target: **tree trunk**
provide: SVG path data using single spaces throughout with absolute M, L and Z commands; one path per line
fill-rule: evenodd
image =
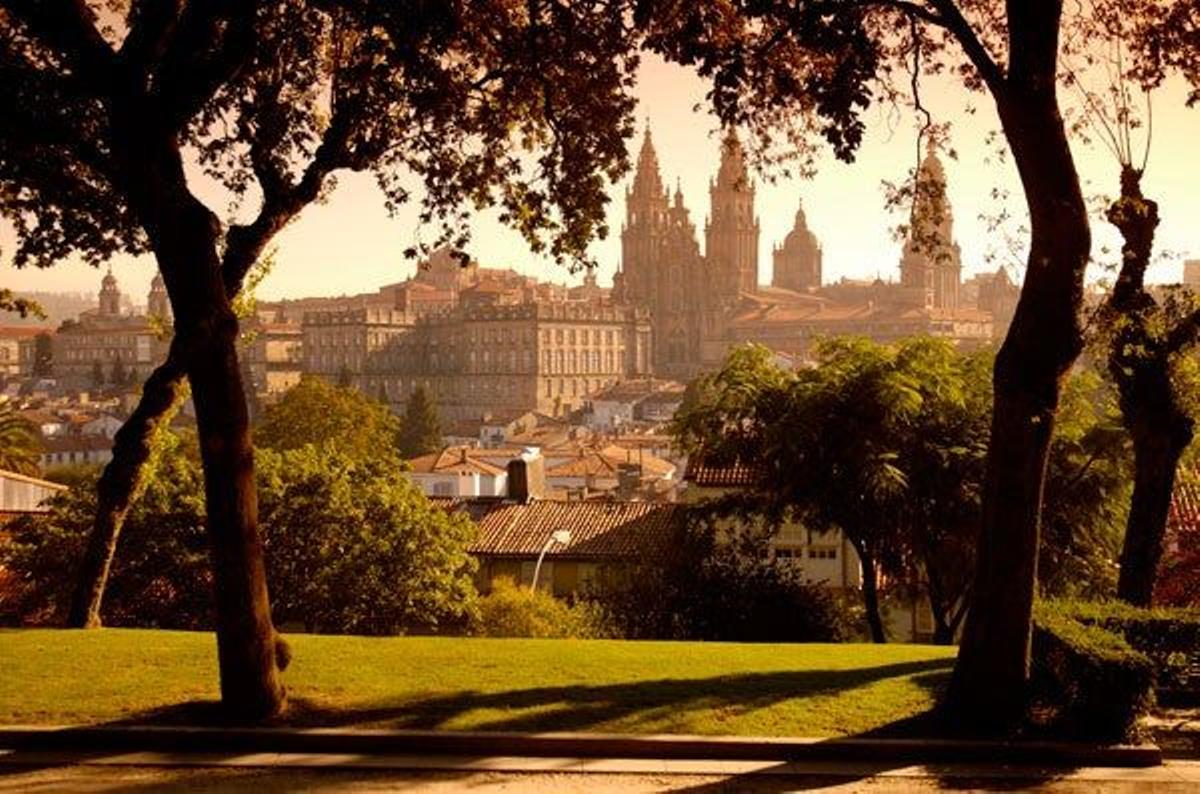
M 258 720 L 279 713 L 286 703 L 279 671 L 287 651 L 278 640 L 271 620 L 262 547 L 257 528 L 257 500 L 249 422 L 235 346 L 238 324 L 233 312 L 218 253 L 219 224 L 211 212 L 189 192 L 176 134 L 156 126 L 155 107 L 142 104 L 136 89 L 132 97 L 116 96 L 112 108 L 115 148 L 125 189 L 154 250 L 176 316 L 174 348 L 180 350 L 192 389 L 204 473 L 208 532 L 213 573 L 222 704 L 232 718 L 242 721 Z
M 1083 347 L 1080 320 L 1083 278 L 1090 250 L 1090 233 L 1085 205 L 1055 94 L 1059 2 L 1008 5 L 1012 53 L 1007 90 L 996 98 L 1001 120 L 1021 177 L 1030 214 L 1031 238 L 1027 271 L 1014 319 L 995 363 L 994 377 L 995 398 L 982 506 L 982 523 L 975 581 L 947 706 L 964 728 L 991 734 L 1006 732 L 1023 717 L 1029 668 L 1032 606 L 1035 592 L 1043 483 L 1063 377 Z
M 1123 546 L 1118 586 L 1118 598 L 1138 606 L 1151 606 L 1158 566 L 1163 550 L 1163 542 L 1179 460 L 1191 439 L 1190 427 L 1184 432 L 1172 427 L 1169 416 L 1146 416 L 1134 431 L 1134 449 L 1135 483 Z
M 77 576 L 67 625 L 77 628 L 96 628 L 100 626 L 102 600 L 120 532 L 129 508 L 141 492 L 147 463 L 152 451 L 152 442 L 160 427 L 169 420 L 180 400 L 184 374 L 177 350 L 173 344 L 167 361 L 154 370 L 144 385 L 141 398 L 136 408 L 115 436 L 112 457 L 97 484 L 97 506 L 91 535 Z
M 1123 423 L 1133 439 L 1135 483 L 1126 527 L 1118 585 L 1118 597 L 1138 606 L 1150 606 L 1180 458 L 1193 437 L 1193 422 L 1178 398 L 1171 378 L 1172 330 L 1155 333 L 1153 312 L 1158 308 L 1155 299 L 1145 290 L 1144 275 L 1149 266 L 1159 219 L 1157 203 L 1145 198 L 1140 187 L 1141 173 L 1128 164 L 1122 165 L 1120 198 L 1109 207 L 1106 217 L 1123 235 L 1122 262 L 1117 282 L 1104 308 L 1115 331 L 1109 344 L 1108 363 L 1109 373 L 1118 386 Z
M 865 612 L 872 642 L 877 643 L 887 643 L 886 635 L 881 615 L 878 593 L 878 578 L 874 558 L 860 549 L 859 554 L 863 578 L 862 589 Z

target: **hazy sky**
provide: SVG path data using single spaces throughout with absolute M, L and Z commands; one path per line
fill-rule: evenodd
M 898 220 L 885 211 L 881 180 L 900 181 L 915 161 L 915 134 L 912 118 L 889 119 L 883 110 L 872 109 L 867 116 L 869 131 L 856 163 L 847 165 L 825 155 L 813 180 L 758 184 L 757 209 L 761 223 L 759 270 L 761 283 L 771 281 L 771 247 L 790 231 L 798 202 L 803 201 L 810 226 L 823 244 L 825 281 L 846 277 L 898 277 L 899 246 L 888 231 Z M 402 250 L 418 237 L 414 208 L 390 219 L 369 176 L 342 173 L 329 203 L 311 207 L 278 237 L 277 266 L 260 288 L 260 297 L 270 298 L 363 292 L 410 275 L 416 266 L 402 257 Z M 951 84 L 931 83 L 923 95 L 936 120 L 953 122 L 952 142 L 959 159 L 946 161 L 948 185 L 966 275 L 991 268 L 985 256 L 996 247 L 979 216 L 998 212 L 992 188 L 1009 189 L 1011 211 L 1024 216 L 1019 187 L 1012 162 L 986 164 L 985 136 L 996 127 L 994 108 L 986 95 L 968 95 Z M 639 119 L 649 118 L 665 182 L 672 186 L 678 177 L 701 240 L 708 209 L 707 183 L 717 170 L 718 146 L 713 117 L 692 110 L 704 97 L 704 84 L 690 72 L 648 57 L 641 70 Z M 1200 162 L 1194 143 L 1200 139 L 1200 111 L 1184 109 L 1182 86 L 1176 82 L 1157 92 L 1154 101 L 1154 146 L 1143 190 L 1160 203 L 1159 249 L 1177 252 L 1175 260 L 1154 267 L 1152 281 L 1178 280 L 1180 258 L 1200 257 Z M 573 282 L 577 277 L 532 255 L 518 235 L 502 227 L 491 212 L 475 219 L 473 253 L 486 266 L 508 266 L 544 278 Z M 12 229 L 0 222 L 0 284 L 23 290 L 96 291 L 101 273 L 78 262 L 68 262 L 44 271 L 15 270 L 11 264 Z M 1102 146 L 1075 144 L 1078 161 L 1088 194 L 1114 193 L 1119 168 Z M 593 243 L 601 283 L 609 283 L 620 259 L 619 232 L 624 213 L 623 191 L 632 174 L 611 190 L 610 238 Z M 142 303 L 154 268 L 152 259 L 122 258 L 113 264 L 123 290 Z M 1101 246 L 1115 241 L 1104 222 L 1094 224 L 1097 257 Z M 638 134 L 629 143 L 634 159 L 641 142 L 640 120 Z M 218 214 L 225 215 L 220 197 L 207 194 Z

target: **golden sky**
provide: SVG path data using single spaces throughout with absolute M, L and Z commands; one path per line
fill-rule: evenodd
M 915 128 L 912 118 L 890 118 L 883 109 L 873 108 L 867 113 L 868 135 L 856 163 L 847 165 L 823 155 L 815 178 L 767 184 L 758 179 L 757 209 L 761 223 L 759 270 L 761 283 L 770 283 L 771 247 L 790 231 L 798 202 L 803 201 L 809 224 L 824 246 L 824 278 L 898 277 L 899 246 L 889 233 L 897 218 L 885 212 L 882 180 L 900 181 L 915 161 Z M 328 204 L 311 207 L 278 237 L 277 266 L 260 288 L 260 298 L 368 292 L 412 274 L 415 266 L 401 252 L 419 236 L 413 207 L 390 219 L 370 177 L 343 173 Z M 996 214 L 1000 206 L 990 197 L 995 186 L 1010 190 L 1009 210 L 1020 217 L 1025 213 L 1012 163 L 986 163 L 985 137 L 997 124 L 989 97 L 969 94 L 951 83 L 929 83 L 922 93 L 937 121 L 950 121 L 958 159 L 946 161 L 948 187 L 955 219 L 955 234 L 963 252 L 964 276 L 996 268 L 986 257 L 1000 247 L 979 216 Z M 716 171 L 718 152 L 714 118 L 692 108 L 703 101 L 704 84 L 689 71 L 648 57 L 642 66 L 639 85 L 639 119 L 649 118 L 665 182 L 672 186 L 678 177 L 702 243 L 708 207 L 707 184 Z M 1154 95 L 1154 144 L 1143 188 L 1160 206 L 1159 249 L 1178 255 L 1153 268 L 1152 281 L 1178 281 L 1180 259 L 1200 256 L 1200 164 L 1195 142 L 1200 139 L 1200 110 L 1185 109 L 1183 85 L 1172 82 Z M 519 236 L 500 225 L 492 212 L 475 218 L 473 254 L 485 265 L 511 267 L 544 278 L 573 282 L 577 277 L 532 255 Z M 0 284 L 22 290 L 96 291 L 100 273 L 78 262 L 67 262 L 45 271 L 17 271 L 10 265 L 11 227 L 0 227 Z M 1086 194 L 1110 194 L 1116 190 L 1118 164 L 1100 144 L 1074 145 Z M 601 283 L 609 283 L 618 265 L 624 188 L 633 174 L 611 190 L 610 238 L 593 243 Z M 142 303 L 154 268 L 152 260 L 125 258 L 113 264 L 123 289 Z M 1102 257 L 1101 247 L 1116 242 L 1103 221 L 1094 224 L 1096 258 Z M 223 199 L 210 190 L 199 189 L 220 216 L 226 213 Z M 630 143 L 634 159 L 641 142 L 641 130 Z

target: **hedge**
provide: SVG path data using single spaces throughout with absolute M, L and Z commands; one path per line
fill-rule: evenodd
M 1118 601 L 1096 602 L 1060 601 L 1053 603 L 1056 610 L 1082 623 L 1100 626 L 1123 637 L 1132 647 L 1148 656 L 1154 664 L 1157 688 L 1162 692 L 1170 692 L 1174 697 L 1188 696 L 1192 699 L 1200 698 L 1200 681 L 1194 676 L 1188 679 L 1189 666 L 1200 662 L 1200 610 L 1179 608 L 1140 608 Z
M 1043 602 L 1035 605 L 1032 657 L 1032 674 L 1035 698 L 1052 709 L 1058 730 L 1080 738 L 1107 741 L 1123 741 L 1135 737 L 1139 718 L 1147 712 L 1154 702 L 1155 665 L 1149 656 L 1134 648 L 1119 634 L 1097 623 L 1080 620 L 1072 611 L 1052 602 Z

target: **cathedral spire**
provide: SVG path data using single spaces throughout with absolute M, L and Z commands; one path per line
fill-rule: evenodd
M 744 152 L 739 138 L 734 128 L 729 128 L 723 138 L 721 150 L 721 161 L 716 181 L 717 187 L 732 190 L 747 190 L 750 186 Z
M 632 195 L 646 198 L 662 196 L 664 192 L 658 161 L 652 138 L 650 127 L 647 120 L 633 185 Z

